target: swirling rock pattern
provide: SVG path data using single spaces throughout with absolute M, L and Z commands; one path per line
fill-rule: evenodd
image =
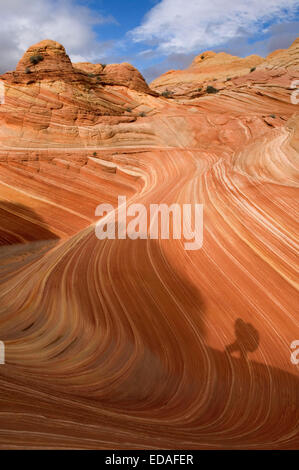
M 298 338 L 297 227 L 298 195 L 298 107 L 290 102 L 290 83 L 298 74 L 298 40 L 289 51 L 278 52 L 251 74 L 242 74 L 213 96 L 168 100 L 129 83 L 101 83 L 88 68 L 72 66 L 61 45 L 47 40 L 29 49 L 15 71 L 2 75 L 6 90 L 6 102 L 0 108 L 0 208 L 1 218 L 0 241 L 0 339 L 6 343 L 6 364 L 0 366 L 0 448 L 111 448 L 291 449 L 298 447 L 299 368 L 290 361 L 290 343 Z M 204 203 L 204 245 L 199 251 L 184 251 L 183 240 L 98 240 L 95 236 L 95 207 L 104 201 L 116 206 L 118 194 L 147 206 L 154 203 Z M 30 73 L 25 73 L 32 53 L 45 56 Z

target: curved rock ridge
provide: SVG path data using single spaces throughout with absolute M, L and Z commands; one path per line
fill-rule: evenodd
M 274 68 L 274 69 L 279 68 L 284 68 L 295 73 L 298 72 L 299 64 L 299 36 L 292 44 L 288 49 L 283 49 L 273 52 L 267 56 L 264 66 Z
M 234 67 L 237 71 L 239 68 L 247 68 L 258 64 L 263 62 L 265 60 L 263 58 L 257 55 L 252 55 L 242 58 L 223 52 L 217 53 L 213 51 L 205 51 L 200 54 L 194 58 L 191 67 L 196 67 L 200 66 L 201 70 L 208 69 L 212 68 L 213 64 L 215 66 L 220 65 L 224 69 L 223 72 L 225 72 L 225 66 L 230 64 L 233 70 Z
M 0 105 L 0 340 L 5 343 L 5 364 L 0 364 L 0 448 L 21 449 L 294 449 L 298 448 L 299 396 L 299 365 L 291 361 L 291 343 L 298 338 L 298 257 L 299 111 L 291 99 L 291 82 L 298 79 L 298 40 L 290 49 L 273 54 L 253 71 L 230 80 L 218 93 L 192 97 L 191 92 L 168 99 L 122 85 L 104 84 L 92 75 L 102 74 L 102 65 L 75 64 L 71 73 L 55 71 L 51 77 L 46 71 L 8 73 L 1 77 L 5 85 L 5 104 Z M 148 215 L 151 204 L 204 204 L 203 248 L 192 251 L 185 250 L 183 239 L 150 239 L 149 219 L 140 239 L 116 238 L 100 240 L 95 237 L 96 207 L 103 202 L 117 207 L 119 195 L 126 196 L 128 204 L 143 204 Z M 64 54 L 62 46 L 50 43 L 50 54 Z M 36 65 L 42 67 L 53 60 L 46 58 Z M 116 221 L 121 214 L 115 209 Z

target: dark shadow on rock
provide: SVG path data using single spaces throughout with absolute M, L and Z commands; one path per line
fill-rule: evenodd
M 203 366 L 200 374 L 201 384 L 198 390 L 198 396 L 199 402 L 203 400 L 204 405 L 195 418 L 193 424 L 194 434 L 191 439 L 196 439 L 198 448 L 205 448 L 202 442 L 209 443 L 213 448 L 240 449 L 252 448 L 269 449 L 279 449 L 298 448 L 299 440 L 298 431 L 299 409 L 299 377 L 294 366 L 294 373 L 263 363 L 241 357 L 233 357 L 225 351 L 220 351 L 207 346 L 205 353 L 209 360 L 209 367 L 204 367 L 204 354 L 199 359 Z M 195 438 L 197 426 L 201 429 Z
M 230 354 L 235 353 L 233 352 L 238 352 L 241 358 L 246 359 L 248 352 L 254 352 L 258 348 L 259 344 L 259 334 L 252 324 L 246 323 L 240 318 L 238 318 L 235 323 L 235 330 L 236 340 L 232 343 L 226 347 L 226 351 Z
M 40 304 L 37 309 L 38 321 L 22 330 L 21 341 L 41 341 L 48 357 L 41 363 L 38 347 L 28 363 L 23 351 L 17 369 L 7 363 L 4 380 L 0 381 L 0 411 L 10 409 L 10 414 L 3 413 L 3 428 L 13 430 L 13 446 L 36 447 L 36 438 L 32 431 L 39 431 L 39 447 L 105 448 L 118 449 L 154 447 L 158 449 L 235 448 L 296 448 L 298 437 L 299 380 L 296 375 L 273 366 L 252 361 L 249 354 L 259 347 L 259 334 L 253 326 L 238 318 L 235 325 L 236 340 L 223 351 L 215 350 L 205 343 L 205 306 L 198 288 L 184 274 L 184 265 L 179 263 L 176 269 L 158 240 L 98 240 L 90 233 L 65 251 L 65 246 L 58 246 L 55 268 L 49 273 Z M 11 417 L 22 415 L 22 432 L 17 434 L 18 422 Z M 21 315 L 30 314 L 32 306 L 22 307 Z M 62 280 L 71 281 L 66 295 Z M 72 334 L 71 327 L 77 322 L 77 327 Z M 238 358 L 231 356 L 234 351 L 240 354 Z M 33 425 L 28 416 L 35 416 Z M 26 393 L 25 385 L 30 387 L 30 393 Z M 57 445 L 57 433 L 60 437 Z
M 0 200 L 0 283 L 14 276 L 15 271 L 41 257 L 48 251 L 58 243 L 59 237 L 54 233 L 50 229 L 40 216 L 33 210 L 20 203 L 14 203 Z
M 0 218 L 1 222 L 0 231 L 0 246 L 44 240 L 54 240 L 60 238 L 52 232 L 40 216 L 33 210 L 21 204 L 4 201 L 0 201 Z
M 184 401 L 192 403 L 198 393 L 195 384 L 199 372 L 192 365 L 200 351 L 198 337 L 204 337 L 204 305 L 199 291 L 184 274 L 184 269 L 179 270 L 172 265 L 157 240 L 146 239 L 100 240 L 93 233 L 81 240 L 80 248 L 76 243 L 65 254 L 63 245 L 57 248 L 57 263 L 47 278 L 47 306 L 55 323 L 59 323 L 62 309 L 65 317 L 66 330 L 57 332 L 57 337 L 49 347 L 52 360 L 45 372 L 45 378 L 38 380 L 47 381 L 57 366 L 72 357 L 73 364 L 80 364 L 92 344 L 94 348 L 91 368 L 95 385 L 90 390 L 90 394 L 109 406 L 135 410 L 143 408 L 146 401 L 150 400 L 153 407 L 158 407 L 162 400 L 166 404 L 181 386 L 184 390 Z M 87 384 L 82 378 L 86 371 L 74 366 L 72 381 L 81 385 L 74 387 L 77 395 L 84 396 Z M 74 304 L 78 315 L 82 320 L 82 327 L 72 341 L 68 341 L 69 327 L 74 320 Z M 62 279 L 72 279 L 72 285 L 66 300 Z M 55 386 L 65 390 L 65 377 L 55 379 Z M 193 312 L 188 320 L 183 312 Z M 120 380 L 115 380 L 114 374 L 120 374 Z M 180 384 L 184 373 L 187 380 Z M 45 311 L 43 317 L 45 323 L 48 317 Z M 73 264 L 69 263 L 70 258 L 77 261 Z M 52 301 L 56 307 L 51 309 Z

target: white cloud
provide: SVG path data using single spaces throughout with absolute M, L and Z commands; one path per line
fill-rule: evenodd
M 265 32 L 264 23 L 274 21 L 290 21 L 295 15 L 299 0 L 194 0 L 162 0 L 149 11 L 141 25 L 129 32 L 135 42 L 144 42 L 156 46 L 158 52 L 167 55 L 173 53 L 187 53 L 195 50 L 199 51 L 207 47 L 215 47 L 227 42 L 235 37 L 240 36 L 244 32 L 257 33 Z
M 0 72 L 14 69 L 16 64 L 28 47 L 44 39 L 52 39 L 63 44 L 72 60 L 90 61 L 101 58 L 105 53 L 96 37 L 93 26 L 109 22 L 116 22 L 111 16 L 105 17 L 95 13 L 88 8 L 76 4 L 75 0 L 0 0 L 0 16 L 1 20 L 0 41 Z

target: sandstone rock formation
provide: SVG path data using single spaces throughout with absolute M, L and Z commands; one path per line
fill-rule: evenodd
M 99 77 L 102 84 L 107 85 L 118 86 L 116 85 L 128 87 L 130 89 L 131 89 L 145 93 L 148 93 L 157 96 L 155 92 L 149 88 L 145 80 L 139 71 L 129 63 L 113 64 L 104 65 L 102 64 L 78 63 L 73 65 L 79 69 L 83 70 L 91 74 L 99 74 Z
M 19 62 L 16 68 L 16 72 L 20 73 L 24 73 L 27 69 L 32 72 L 51 72 L 67 74 L 73 72 L 73 66 L 63 46 L 55 41 L 49 40 L 45 40 L 30 47 Z
M 243 59 L 223 52 L 217 53 L 210 51 L 206 51 L 196 56 L 191 65 L 188 69 L 168 72 L 157 78 L 151 83 L 151 87 L 155 90 L 161 92 L 168 90 L 177 94 L 198 88 L 215 81 L 219 81 L 224 82 L 234 77 L 238 77 L 249 73 L 251 69 L 262 63 L 265 60 L 256 55 L 249 56 Z
M 272 54 L 265 60 L 256 57 L 241 59 L 210 53 L 206 59 L 197 59 L 188 72 L 167 74 L 155 83 L 156 90 L 171 86 L 175 94 L 171 100 L 151 93 L 130 65 L 71 64 L 62 46 L 47 40 L 29 49 L 14 71 L 1 76 L 7 96 L 0 108 L 0 283 L 0 340 L 5 342 L 6 365 L 0 365 L 0 448 L 94 448 L 285 449 L 298 448 L 299 368 L 290 361 L 290 343 L 298 337 L 297 225 L 299 125 L 298 105 L 291 102 L 291 82 L 298 77 L 298 40 L 287 50 Z M 95 208 L 103 202 L 117 206 L 117 195 L 126 195 L 129 203 L 143 203 L 148 211 L 150 203 L 204 204 L 204 241 L 201 250 L 185 251 L 183 240 L 120 239 L 98 240 L 95 235 Z M 211 83 L 211 76 L 217 77 L 218 94 L 196 94 L 189 90 Z M 31 55 L 44 57 L 32 66 Z
M 168 91 L 171 96 L 186 98 L 194 98 L 206 94 L 209 86 L 219 90 L 233 87 L 237 84 L 245 82 L 246 86 L 252 82 L 259 82 L 259 78 L 265 77 L 264 81 L 269 81 L 269 78 L 277 77 L 279 68 L 283 76 L 287 72 L 291 75 L 297 76 L 298 72 L 298 39 L 286 50 L 279 50 L 272 53 L 265 59 L 256 55 L 252 55 L 245 58 L 235 57 L 223 52 L 217 53 L 210 51 L 204 52 L 195 57 L 190 67 L 185 70 L 171 71 L 166 73 L 154 80 L 151 84 L 151 88 L 160 93 Z M 261 73 L 272 70 L 272 74 L 264 75 Z

